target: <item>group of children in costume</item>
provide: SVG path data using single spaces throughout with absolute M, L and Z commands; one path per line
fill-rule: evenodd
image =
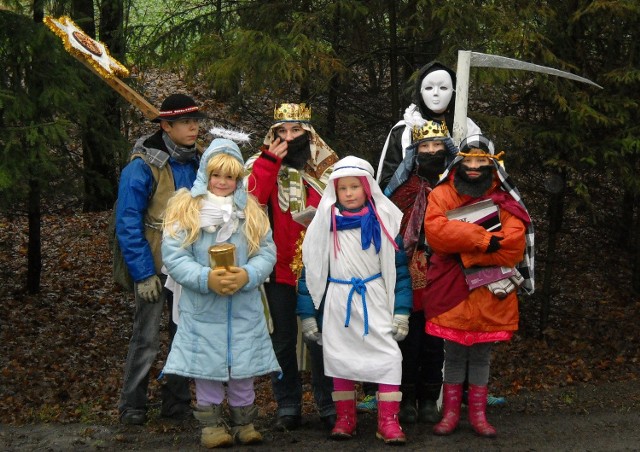
M 323 376 L 332 382 L 331 407 L 321 407 L 322 395 L 315 396 L 322 417 L 330 423 L 332 439 L 348 439 L 357 432 L 356 382 L 377 383 L 378 418 L 376 436 L 389 444 L 407 441 L 398 418 L 404 388 L 416 388 L 421 382 L 407 382 L 407 362 L 403 362 L 402 341 L 420 350 L 427 334 L 444 353 L 443 413 L 433 432 L 445 436 L 457 429 L 464 381 L 469 381 L 469 420 L 476 434 L 488 437 L 497 435 L 485 416 L 491 343 L 509 339 L 518 324 L 518 303 L 515 289 L 501 298 L 484 285 L 470 290 L 464 278 L 464 269 L 479 266 L 519 267 L 525 288 L 533 290 L 531 221 L 518 193 L 499 162 L 491 141 L 479 133 L 470 136 L 455 148 L 444 120 L 428 119 L 409 128 L 411 140 L 381 190 L 370 163 L 354 156 L 318 159 L 319 152 L 335 155 L 323 142 L 308 143 L 310 127 L 302 117 L 287 117 L 282 107 L 276 120 L 280 128 L 271 129 L 261 152 L 245 163 L 237 144 L 225 139 L 215 139 L 203 154 L 193 188 L 179 190 L 169 202 L 164 220 L 163 259 L 169 274 L 181 287 L 179 327 L 163 372 L 195 378 L 197 404 L 194 413 L 203 425 L 201 444 L 207 448 L 261 442 L 261 435 L 252 424 L 257 414 L 253 381 L 259 375 L 271 375 L 275 385 L 291 374 L 284 369 L 284 353 L 266 326 L 260 288 L 264 284 L 284 284 L 284 288 L 270 286 L 266 297 L 283 296 L 288 289 L 284 266 L 292 263 L 280 254 L 294 250 L 299 235 L 289 237 L 286 251 L 273 237 L 287 232 L 272 229 L 275 216 L 289 215 L 313 204 L 317 209 L 301 244 L 303 268 L 294 291 L 305 340 L 320 352 Z M 489 198 L 498 208 L 501 228 L 489 232 L 482 225 L 447 218 L 449 211 Z M 235 245 L 235 264 L 221 268 L 210 262 L 209 248 L 226 242 Z M 279 401 L 279 421 L 284 428 L 295 428 L 299 420 L 299 405 Z M 230 413 L 230 429 L 223 416 L 225 393 Z M 299 136 L 308 136 L 306 145 L 295 144 Z M 417 365 L 408 372 L 426 372 Z M 419 409 L 413 393 L 413 408 Z

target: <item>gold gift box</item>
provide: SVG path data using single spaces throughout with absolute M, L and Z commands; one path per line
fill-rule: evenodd
M 230 266 L 235 266 L 236 259 L 235 252 L 236 247 L 232 244 L 228 243 L 216 245 L 209 247 L 208 253 L 209 251 L 210 264 L 211 268 L 225 268 L 228 270 Z

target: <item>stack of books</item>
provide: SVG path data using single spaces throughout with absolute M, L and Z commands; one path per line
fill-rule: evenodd
M 501 226 L 499 208 L 491 199 L 486 199 L 481 201 L 448 211 L 446 214 L 449 220 L 456 220 L 480 225 L 490 232 L 501 231 Z M 517 271 L 514 267 L 491 266 L 486 267 L 472 267 L 464 269 L 465 278 L 470 290 L 518 275 Z

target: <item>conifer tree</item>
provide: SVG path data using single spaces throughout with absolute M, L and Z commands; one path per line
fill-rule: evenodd
M 79 157 L 68 145 L 73 118 L 90 113 L 82 101 L 86 94 L 79 91 L 84 84 L 77 78 L 77 71 L 72 59 L 42 23 L 35 23 L 25 16 L 0 10 L 0 65 L 3 69 L 0 73 L 0 207 L 5 214 L 26 214 L 29 220 L 28 263 L 27 289 L 33 293 L 39 291 L 41 262 L 40 227 L 42 208 L 45 212 L 64 207 L 64 201 L 79 195 L 77 180 L 79 172 Z

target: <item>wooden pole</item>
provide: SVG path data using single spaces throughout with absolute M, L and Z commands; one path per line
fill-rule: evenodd
M 96 69 L 83 58 L 79 57 L 74 54 L 72 54 L 75 58 L 86 66 L 102 80 L 124 98 L 128 102 L 140 110 L 147 119 L 155 119 L 159 114 L 159 110 L 145 99 L 144 97 L 117 77 L 114 74 L 112 77 L 108 78 L 103 77 Z
M 453 140 L 455 145 L 459 146 L 460 142 L 466 137 L 467 129 L 468 90 L 469 88 L 469 77 L 471 62 L 471 52 L 460 50 L 458 53 L 458 58 L 456 74 L 456 91 L 455 108 L 453 130 Z

